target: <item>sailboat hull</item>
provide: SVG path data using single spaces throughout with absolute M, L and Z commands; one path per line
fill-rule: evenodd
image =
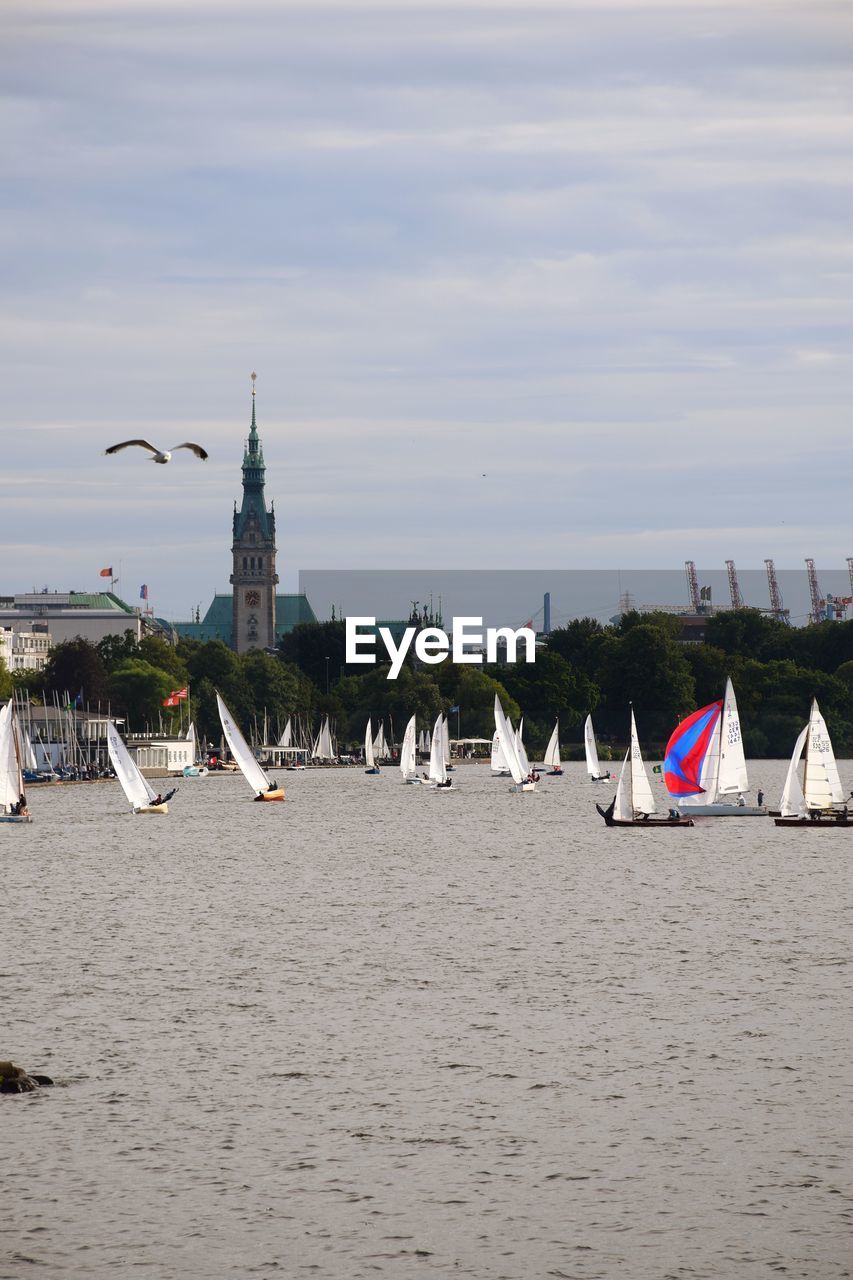
M 32 822 L 32 817 L 29 815 L 4 814 L 0 816 L 0 823 L 4 823 L 27 824 Z
M 163 803 L 158 805 L 151 805 L 138 807 L 133 810 L 134 814 L 155 814 L 164 815 L 168 813 L 168 803 Z
M 621 827 L 652 828 L 691 827 L 695 826 L 693 819 L 683 817 L 673 818 L 669 817 L 661 818 L 650 817 L 641 819 L 616 819 L 609 810 L 604 809 L 596 803 L 596 808 L 608 827 Z
M 702 806 L 690 806 L 689 814 L 692 818 L 707 817 L 719 817 L 728 816 L 737 817 L 768 816 L 768 809 L 764 806 L 738 805 L 720 802 Z M 684 815 L 688 817 L 688 810 L 679 806 L 680 810 Z
M 280 788 L 271 791 L 267 790 L 255 796 L 255 802 L 266 802 L 283 801 L 285 797 L 284 789 Z
M 377 775 L 381 772 L 378 766 L 373 766 L 375 767 L 365 769 L 364 772 L 368 775 Z
M 557 768 L 552 770 L 547 771 L 546 776 L 551 777 L 563 777 L 563 772 L 562 768 Z
M 853 829 L 853 820 L 848 813 L 839 812 L 834 814 L 827 813 L 804 817 L 778 817 L 774 819 L 774 825 L 778 827 L 784 827 L 814 830 L 825 830 L 841 828 Z

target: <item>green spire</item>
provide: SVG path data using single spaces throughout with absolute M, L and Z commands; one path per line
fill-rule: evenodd
M 241 536 L 251 511 L 255 515 L 261 535 L 265 538 L 272 538 L 273 521 L 267 511 L 264 498 L 265 466 L 262 448 L 257 428 L 256 415 L 255 382 L 257 376 L 253 371 L 251 375 L 252 383 L 252 412 L 250 430 L 245 445 L 242 467 L 243 498 L 240 511 L 234 513 L 234 532 L 235 540 Z

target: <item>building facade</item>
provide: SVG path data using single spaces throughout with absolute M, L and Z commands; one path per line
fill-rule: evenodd
M 232 569 L 230 580 L 233 588 L 232 611 L 232 647 L 239 653 L 274 647 L 276 642 L 276 587 L 279 579 L 276 570 L 275 522 L 274 508 L 267 509 L 265 498 L 265 464 L 256 422 L 254 378 L 253 374 L 251 427 L 245 448 L 242 466 L 243 499 L 239 512 L 235 504 L 233 516 Z
M 192 620 L 171 624 L 177 635 L 202 642 L 220 640 L 241 654 L 253 650 L 271 650 L 297 625 L 318 621 L 305 595 L 277 593 L 278 575 L 276 569 L 275 514 L 273 505 L 267 508 L 265 494 L 265 463 L 256 421 L 255 393 L 253 384 L 251 426 L 245 443 L 242 466 L 242 499 L 239 510 L 235 502 L 232 518 L 231 573 L 232 594 L 216 593 L 203 618 L 200 609 Z

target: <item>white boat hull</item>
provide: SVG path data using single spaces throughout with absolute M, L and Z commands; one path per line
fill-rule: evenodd
M 32 817 L 28 815 L 0 814 L 0 823 L 7 823 L 26 824 L 32 822 Z
M 134 814 L 157 814 L 164 815 L 168 813 L 168 803 L 164 803 L 157 805 L 152 805 L 137 807 L 133 809 Z
M 769 811 L 766 806 L 741 805 L 719 802 L 703 806 L 677 806 L 679 811 L 683 816 L 693 818 L 730 816 L 734 817 L 767 816 Z

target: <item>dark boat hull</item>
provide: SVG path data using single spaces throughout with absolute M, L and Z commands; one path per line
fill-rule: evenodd
M 611 811 L 603 809 L 600 805 L 596 804 L 596 808 L 608 827 L 631 827 L 647 829 L 652 828 L 656 829 L 680 827 L 694 827 L 694 821 L 689 818 L 656 818 L 650 817 L 646 819 L 632 820 L 615 819 Z
M 781 827 L 813 830 L 848 829 L 853 830 L 853 820 L 846 814 L 827 816 L 815 819 L 807 817 L 778 817 L 774 819 L 774 826 Z

